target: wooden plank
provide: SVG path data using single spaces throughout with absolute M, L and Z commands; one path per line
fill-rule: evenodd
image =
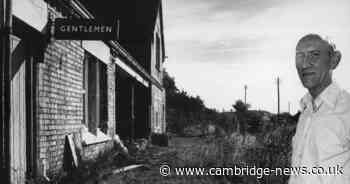
M 20 145 L 19 143 L 20 149 L 20 171 L 21 183 L 25 183 L 26 171 L 26 106 L 25 79 L 25 66 L 26 62 L 25 60 L 22 64 L 20 71 L 20 79 L 19 84 L 20 82 L 20 89 L 19 93 L 20 97 L 20 104 L 19 109 L 20 107 L 20 112 L 21 121 L 19 122 L 20 124 Z
M 15 152 L 14 147 L 14 138 L 13 134 L 15 126 L 15 118 L 14 111 L 15 99 L 15 94 L 13 93 L 14 89 L 14 84 L 15 78 L 14 78 L 11 83 L 11 108 L 10 121 L 10 155 L 11 155 L 10 160 L 10 181 L 13 182 L 15 181 L 15 174 L 13 169 L 11 168 L 16 164 L 14 163 L 15 159 L 14 160 L 15 155 L 13 153 Z
M 134 164 L 136 165 L 131 165 L 116 169 L 112 171 L 112 174 L 116 174 L 127 171 L 138 168 L 143 167 L 145 167 L 145 165 L 141 164 Z
M 24 176 L 23 170 L 24 172 L 23 163 L 23 151 L 24 153 L 23 147 L 26 144 L 23 144 L 23 128 L 22 128 L 24 120 L 23 115 L 22 109 L 23 105 L 23 97 L 22 95 L 23 91 L 22 82 L 23 78 L 22 75 L 23 71 L 22 69 L 24 64 L 22 64 L 18 72 L 18 105 L 20 105 L 16 108 L 17 110 L 19 115 L 18 120 L 19 118 L 18 125 L 18 129 L 17 133 L 18 137 L 18 143 L 17 141 L 18 146 L 17 151 L 18 149 L 18 169 L 19 183 L 23 183 L 24 181 L 23 174 Z
M 78 161 L 76 152 L 75 147 L 75 145 L 73 139 L 73 135 L 71 134 L 66 136 L 68 141 L 70 150 L 73 160 L 74 166 L 77 167 L 78 167 Z
M 11 175 L 12 179 L 11 180 L 12 182 L 16 182 L 18 181 L 17 172 L 18 151 L 16 150 L 17 148 L 17 140 L 15 135 L 16 131 L 18 128 L 18 111 L 16 111 L 16 107 L 18 107 L 18 97 L 17 93 L 18 93 L 17 87 L 18 81 L 17 83 L 18 75 L 15 75 L 11 83 L 11 130 L 10 134 L 11 138 L 11 144 L 10 142 L 11 152 Z
M 18 176 L 17 172 L 18 168 L 18 160 L 17 141 L 17 136 L 15 136 L 15 134 L 18 129 L 18 112 L 16 109 L 18 106 L 18 91 L 17 87 L 18 81 L 17 82 L 18 76 L 16 75 L 14 79 L 14 86 L 12 91 L 11 91 L 14 95 L 14 97 L 13 110 L 11 111 L 14 116 L 14 120 L 13 124 L 14 128 L 12 129 L 12 133 L 13 141 L 11 145 L 13 147 L 13 151 L 11 155 L 13 155 L 12 160 L 13 158 L 13 165 L 11 168 L 15 169 L 13 170 L 14 174 L 13 173 L 16 183 L 18 180 Z
M 26 113 L 25 108 L 26 110 L 25 93 L 25 61 L 14 61 L 17 62 L 21 62 L 19 69 L 15 74 L 11 82 L 11 115 L 10 136 L 11 144 L 10 142 L 11 152 L 10 164 L 11 170 L 11 183 L 21 184 L 25 184 L 26 170 Z

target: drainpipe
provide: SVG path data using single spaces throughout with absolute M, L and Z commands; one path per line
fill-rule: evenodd
M 10 63 L 11 59 L 11 50 L 10 39 L 12 32 L 12 0 L 1 0 L 1 18 L 0 22 L 1 36 L 1 69 L 1 113 L 2 117 L 1 122 L 3 137 L 5 145 L 3 148 L 4 153 L 2 153 L 5 167 L 6 173 L 5 183 L 10 183 L 10 140 L 10 121 L 11 107 L 10 103 L 11 85 L 11 67 Z

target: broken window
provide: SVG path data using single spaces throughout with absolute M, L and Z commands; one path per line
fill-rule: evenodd
M 99 62 L 99 66 L 100 82 L 100 120 L 99 127 L 101 130 L 103 132 L 107 134 L 108 124 L 108 93 L 107 74 L 107 65 L 101 62 Z
M 84 63 L 84 87 L 85 91 L 84 104 L 84 110 L 85 114 L 84 119 L 85 124 L 88 128 L 89 132 L 90 132 L 96 135 L 97 133 L 97 128 L 98 128 L 105 133 L 107 133 L 108 123 L 108 97 L 107 74 L 107 66 L 97 58 L 85 50 Z

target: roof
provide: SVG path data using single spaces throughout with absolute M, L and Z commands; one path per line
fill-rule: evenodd
M 104 1 L 102 4 L 101 1 L 91 0 L 84 0 L 83 3 L 88 10 L 94 15 L 96 19 L 99 19 L 115 21 L 120 20 L 120 28 L 119 33 L 120 41 L 136 42 L 143 41 L 150 38 L 154 30 L 157 11 L 160 6 L 161 0 L 126 0 Z
M 118 42 L 132 54 L 143 67 L 147 70 L 149 70 L 148 64 L 149 54 L 145 53 L 145 49 L 147 49 L 147 45 L 150 40 L 153 39 L 153 34 L 155 27 L 156 20 L 158 12 L 159 12 L 161 31 L 161 37 L 163 56 L 162 61 L 164 61 L 165 57 L 164 37 L 163 28 L 163 23 L 162 0 L 124 0 L 104 1 L 102 4 L 101 1 L 91 0 L 82 1 L 84 5 L 94 16 L 98 20 L 102 20 L 119 21 L 119 37 Z
M 95 12 L 93 12 L 89 9 L 86 8 L 88 8 L 84 0 L 84 4 L 80 2 L 78 1 L 80 0 L 73 0 L 69 1 L 57 1 L 53 2 L 56 3 L 54 7 L 61 7 L 64 9 L 68 9 L 73 8 L 74 11 L 70 12 L 73 16 L 78 17 L 88 18 L 101 19 L 108 19 L 103 17 L 105 16 L 109 16 L 105 14 L 100 15 L 100 14 L 96 15 L 96 10 L 97 11 L 101 11 L 97 9 L 99 8 L 103 8 L 103 6 L 99 6 L 98 8 L 92 8 Z M 161 90 L 163 89 L 162 85 L 152 76 L 148 73 L 146 72 L 145 68 L 142 68 L 130 53 L 125 50 L 117 41 L 104 41 L 106 44 L 110 46 L 112 50 L 117 52 L 120 57 L 125 58 L 125 60 L 127 65 L 128 65 L 134 69 L 154 84 Z M 95 5 L 93 4 L 89 4 L 89 7 Z M 85 1 L 90 1 L 91 0 L 87 0 Z M 95 13 L 95 15 L 91 14 Z

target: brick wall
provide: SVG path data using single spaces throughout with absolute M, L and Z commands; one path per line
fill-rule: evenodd
M 165 133 L 166 131 L 165 112 L 162 107 L 165 107 L 165 91 L 160 89 L 154 85 L 151 85 L 152 89 L 152 110 L 151 114 L 152 118 L 151 119 L 152 132 L 161 133 Z M 160 67 L 159 71 L 156 67 L 156 63 L 157 53 L 156 51 L 157 47 L 156 37 L 162 38 L 161 37 L 160 14 L 158 10 L 153 37 L 153 41 L 151 47 L 151 75 L 157 79 L 161 84 L 163 84 L 162 79 L 163 81 L 163 56 L 164 54 L 162 49 L 162 45 L 160 45 L 159 56 L 161 59 L 160 63 Z M 158 44 L 162 44 L 161 40 Z
M 63 160 L 65 140 L 65 136 L 69 134 L 74 134 L 79 136 L 84 125 L 84 107 L 83 68 L 84 50 L 80 41 L 56 40 L 49 42 L 44 52 L 44 58 L 42 63 L 37 63 L 37 109 L 36 114 L 38 126 L 37 148 L 38 156 L 38 173 L 43 175 L 44 169 L 49 177 L 56 175 L 63 167 Z M 115 135 L 115 91 L 113 90 L 115 87 L 115 65 L 111 63 L 108 67 L 108 113 L 109 118 L 108 123 L 108 135 Z M 86 146 L 82 147 L 82 158 L 87 159 L 94 159 L 102 152 L 111 148 L 113 145 L 110 141 Z M 55 17 L 61 17 L 62 15 L 49 5 L 49 12 Z
M 151 127 L 152 133 L 160 133 L 162 134 L 166 132 L 165 111 L 164 113 L 163 106 L 165 107 L 165 91 L 160 90 L 157 86 L 153 85 L 151 85 L 152 89 L 152 106 L 151 117 L 152 115 L 151 123 Z
M 83 96 L 82 92 L 83 88 L 83 50 L 78 41 L 54 41 L 48 45 L 45 51 L 43 64 L 42 62 L 37 65 L 38 69 L 37 77 L 38 81 L 38 102 L 37 113 L 39 129 L 39 161 L 46 160 L 47 166 L 47 171 L 49 175 L 55 174 L 62 167 L 64 150 L 65 136 L 70 133 L 79 132 L 82 125 L 83 117 Z
M 110 63 L 107 68 L 108 76 L 107 81 L 108 79 L 108 129 L 107 134 L 112 137 L 115 135 L 116 129 L 116 118 L 115 113 L 116 115 L 115 98 L 116 86 L 115 82 L 116 78 L 115 79 L 116 72 L 115 74 L 116 67 L 114 63 Z
M 40 173 L 44 172 L 44 168 L 43 163 L 46 163 L 45 170 L 50 177 L 55 174 L 63 167 L 63 161 L 65 138 L 67 134 L 80 132 L 83 118 L 83 94 L 81 93 L 83 89 L 83 50 L 80 45 L 80 42 L 74 41 L 55 41 L 48 44 L 44 54 L 44 58 L 43 62 L 37 64 L 37 105 L 38 139 L 38 171 Z M 48 10 L 56 16 L 61 16 L 51 8 Z

